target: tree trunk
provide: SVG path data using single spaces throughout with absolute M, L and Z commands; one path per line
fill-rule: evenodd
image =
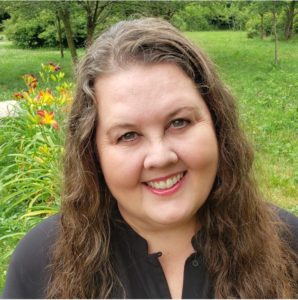
M 264 32 L 264 14 L 262 13 L 260 14 L 261 18 L 261 22 L 260 33 L 260 37 L 263 41 L 265 35 Z
M 61 25 L 61 21 L 58 13 L 56 13 L 57 20 L 58 36 L 59 42 L 59 46 L 62 59 L 64 56 L 63 47 L 62 34 Z
M 276 28 L 277 22 L 276 14 L 276 10 L 275 10 L 271 13 L 273 13 L 273 30 L 275 45 L 275 65 L 278 65 L 278 53 L 277 36 L 277 32 Z
M 73 63 L 76 64 L 78 59 L 78 58 L 75 45 L 73 38 L 73 35 L 70 22 L 70 14 L 68 9 L 64 9 L 59 11 L 59 16 L 63 23 L 68 46 L 70 51 Z
M 293 23 L 295 15 L 295 6 L 296 2 L 295 1 L 291 1 L 287 9 L 286 14 L 285 34 L 285 39 L 288 40 L 291 38 L 293 31 Z
M 99 17 L 102 17 L 103 19 L 107 17 L 107 15 L 104 16 L 103 13 L 108 10 L 105 9 L 109 7 L 113 4 L 113 1 L 102 1 L 96 0 L 98 1 L 80 1 L 79 4 L 83 7 L 86 12 L 86 30 L 87 34 L 86 39 L 85 46 L 88 47 L 92 44 L 93 38 L 93 37 L 95 30 Z
M 88 15 L 87 16 L 87 23 L 86 27 L 87 31 L 86 42 L 86 46 L 87 48 L 92 44 L 94 31 L 96 26 L 96 21 L 94 24 L 92 16 Z

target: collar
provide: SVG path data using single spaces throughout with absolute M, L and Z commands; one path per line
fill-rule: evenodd
M 112 223 L 113 233 L 116 238 L 118 243 L 125 244 L 125 246 L 133 252 L 136 257 L 145 258 L 155 258 L 161 256 L 162 252 L 158 251 L 158 252 L 148 254 L 148 244 L 146 240 L 140 235 L 135 231 L 133 229 L 124 219 L 118 209 L 118 207 L 115 207 L 112 214 Z M 200 228 L 197 233 L 192 237 L 191 242 L 196 254 L 200 252 L 201 245 L 202 231 Z

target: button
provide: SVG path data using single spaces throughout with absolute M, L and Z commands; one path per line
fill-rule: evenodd
M 156 254 L 155 252 L 155 257 L 160 258 L 158 257 L 162 256 L 162 252 L 157 252 Z
M 195 260 L 192 260 L 192 263 L 193 267 L 198 267 L 199 265 L 199 261 L 197 259 L 193 259 Z

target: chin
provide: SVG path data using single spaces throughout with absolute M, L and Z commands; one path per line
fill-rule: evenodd
M 160 212 L 151 217 L 152 221 L 153 221 L 157 224 L 159 224 L 165 226 L 173 226 L 185 224 L 185 223 L 190 222 L 195 218 L 195 215 L 193 214 L 184 214 L 180 212 L 182 211 L 170 212 L 163 211 L 161 215 L 161 212 Z

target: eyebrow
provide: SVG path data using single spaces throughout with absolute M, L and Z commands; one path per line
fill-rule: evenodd
M 194 113 L 198 116 L 202 115 L 201 114 L 201 113 L 200 109 L 192 106 L 185 106 L 178 108 L 172 112 L 167 116 L 169 118 L 173 117 L 178 114 L 182 112 L 185 112 Z
M 197 118 L 200 117 L 201 113 L 200 109 L 192 106 L 184 106 L 178 108 L 166 116 L 167 119 L 171 119 L 172 118 L 178 114 L 182 112 L 194 113 Z M 112 132 L 116 130 L 127 129 L 133 129 L 137 126 L 134 124 L 130 123 L 126 122 L 128 123 L 121 123 L 113 125 L 108 129 L 106 133 L 107 135 L 111 135 Z

